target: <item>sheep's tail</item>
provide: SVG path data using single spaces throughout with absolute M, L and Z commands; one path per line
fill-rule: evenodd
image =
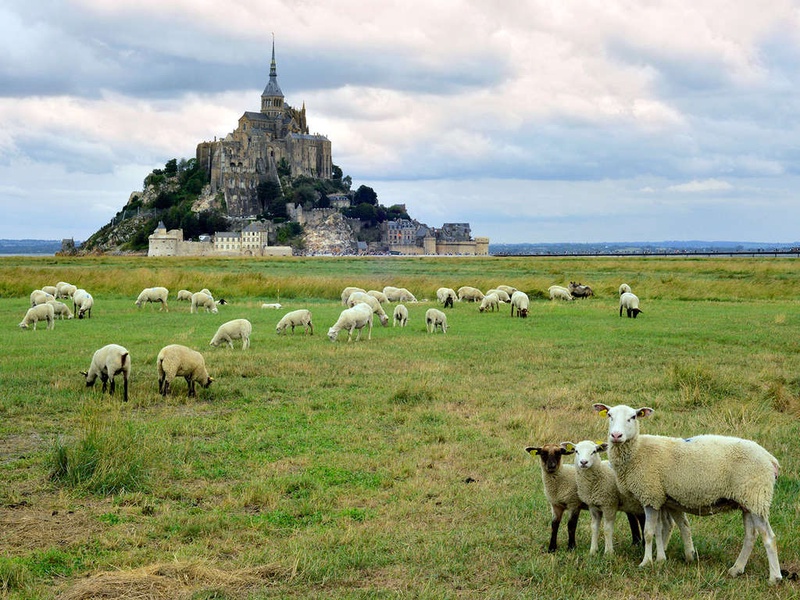
M 125 366 L 127 359 L 128 361 L 129 354 L 130 353 L 126 352 L 121 355 L 121 366 Z

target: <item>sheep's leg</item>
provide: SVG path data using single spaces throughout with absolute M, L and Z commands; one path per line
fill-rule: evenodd
M 557 548 L 557 536 L 564 510 L 564 507 L 551 506 L 553 515 L 551 522 L 551 535 L 548 548 L 548 552 L 555 552 Z
M 123 376 L 124 384 L 123 399 L 126 403 L 128 400 L 128 377 L 129 376 L 125 375 Z
M 613 509 L 603 511 L 603 519 L 605 542 L 604 555 L 614 555 L 613 540 L 613 532 L 616 514 L 616 508 L 611 508 Z
M 684 549 L 684 555 L 686 562 L 693 562 L 697 557 L 693 543 L 691 531 L 686 513 L 682 512 L 675 512 L 672 516 L 679 529 Z M 664 547 L 666 547 L 669 537 L 667 536 L 662 536 L 664 540 Z M 672 530 L 671 524 L 669 527 L 669 534 Z M 668 520 L 663 522 L 668 523 Z
M 645 541 L 644 556 L 642 561 L 639 565 L 639 567 L 643 567 L 651 563 L 652 563 L 653 538 L 656 532 L 657 526 L 657 522 L 659 518 L 659 511 L 651 506 L 647 506 L 645 509 L 646 522 L 645 523 L 644 537 Z
M 250 342 L 249 337 L 243 337 L 243 349 L 245 349 L 249 348 L 250 344 Z
M 193 398 L 196 394 L 193 377 L 189 376 L 186 376 L 185 379 L 187 382 L 188 392 L 188 396 Z
M 576 548 L 576 533 L 578 520 L 580 513 L 580 508 L 577 508 L 573 510 L 572 509 L 570 517 L 568 521 L 568 549 L 572 550 Z
M 102 388 L 102 393 L 104 393 L 107 391 L 108 381 L 108 375 L 104 373 L 101 373 L 100 378 L 101 376 Z
M 644 523 L 643 522 L 640 524 L 639 516 L 632 513 L 626 513 L 627 519 L 628 519 L 631 532 L 632 540 L 632 545 L 636 546 L 640 545 L 642 541 L 641 532 L 643 528 Z
M 370 320 L 368 324 L 369 327 L 368 332 L 368 340 L 371 340 L 372 322 L 372 320 Z
M 600 509 L 595 507 L 590 507 L 591 523 L 591 538 L 589 554 L 594 555 L 597 551 L 600 525 L 603 515 Z
M 109 394 L 113 396 L 115 392 L 115 380 L 112 376 L 110 379 L 109 390 Z
M 754 528 L 761 533 L 763 542 L 766 550 L 769 564 L 769 580 L 770 584 L 778 583 L 782 578 L 777 551 L 777 541 L 774 533 L 767 519 L 757 515 L 750 513 Z
M 655 534 L 656 560 L 657 562 L 666 561 L 665 547 L 663 532 L 663 523 L 664 525 L 663 514 L 665 509 L 662 508 L 656 511 Z

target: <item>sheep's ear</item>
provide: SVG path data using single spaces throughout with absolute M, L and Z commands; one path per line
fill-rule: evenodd
M 539 447 L 527 447 L 526 446 L 525 451 L 533 455 L 540 455 L 542 449 Z
M 563 442 L 560 444 L 562 451 L 562 455 L 568 455 L 576 453 L 575 445 L 571 442 Z
M 608 448 L 608 443 L 606 442 L 598 442 L 596 451 L 599 452 L 605 452 Z
M 609 407 L 603 404 L 599 403 L 595 403 L 594 405 L 593 403 L 593 408 L 600 416 L 604 418 L 608 416 Z
M 642 407 L 644 408 L 637 409 L 636 414 L 637 418 L 644 418 L 650 416 L 654 413 L 654 409 L 647 407 Z
M 80 374 L 84 376 L 84 377 L 88 377 L 88 371 L 80 371 Z

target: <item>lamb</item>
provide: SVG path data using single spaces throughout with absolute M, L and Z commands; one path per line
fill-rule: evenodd
M 448 326 L 446 314 L 440 310 L 433 308 L 431 308 L 426 311 L 425 320 L 428 333 L 434 333 L 438 327 L 446 335 Z
M 33 291 L 30 295 L 30 303 L 31 307 L 41 304 L 43 304 L 51 300 L 55 300 L 54 296 L 40 289 L 38 289 Z
M 136 307 L 141 307 L 143 304 L 148 303 L 160 302 L 161 304 L 159 311 L 164 310 L 168 311 L 167 301 L 169 292 L 167 288 L 163 287 L 152 287 L 150 288 L 146 288 L 141 291 L 135 303 Z
M 28 329 L 31 323 L 33 324 L 33 329 L 36 330 L 38 321 L 46 321 L 47 323 L 46 329 L 50 330 L 54 329 L 54 307 L 48 303 L 37 305 L 28 309 L 23 319 L 19 324 L 19 327 L 23 329 Z
M 50 286 L 43 286 L 42 285 L 41 290 L 48 294 L 52 295 L 55 299 L 55 297 L 57 293 L 57 288 L 58 287 L 49 285 Z
M 580 283 L 570 281 L 568 288 L 573 297 L 579 298 L 583 298 L 593 296 L 593 291 L 591 287 Z
M 654 409 L 646 407 L 635 409 L 625 405 L 610 407 L 599 403 L 593 405 L 594 410 L 608 418 L 609 459 L 622 488 L 627 490 L 645 507 L 645 552 L 640 567 L 652 563 L 652 540 L 656 537 L 657 561 L 665 560 L 663 538 L 659 535 L 661 510 L 674 509 L 703 516 L 738 508 L 742 511 L 745 531 L 742 549 L 734 564 L 727 573 L 734 578 L 743 572 L 753 548 L 757 533 L 761 534 L 769 565 L 769 581 L 774 584 L 781 580 L 776 538 L 769 522 L 769 514 L 779 467 L 777 459 L 760 445 L 748 439 L 715 435 L 701 435 L 685 439 L 681 438 L 639 434 L 639 420 L 653 414 Z
M 288 327 L 291 327 L 292 335 L 294 332 L 295 326 L 303 326 L 304 330 L 304 336 L 310 328 L 311 335 L 313 335 L 313 330 L 312 315 L 310 311 L 306 309 L 297 309 L 286 314 L 281 318 L 276 327 L 276 330 L 279 335 L 285 332 Z
M 180 289 L 177 293 L 176 301 L 189 301 L 190 303 L 192 296 L 192 292 L 189 292 L 191 291 L 184 289 Z
M 479 312 L 499 311 L 499 298 L 496 293 L 486 295 L 481 301 L 481 304 L 479 308 Z
M 368 340 L 371 340 L 371 332 L 374 312 L 371 306 L 365 303 L 360 303 L 352 307 L 342 311 L 336 323 L 330 327 L 327 334 L 331 342 L 335 342 L 340 330 L 344 329 L 348 331 L 348 343 L 352 338 L 352 334 L 353 330 L 358 330 L 356 341 L 360 340 L 361 330 L 368 325 Z
M 621 318 L 624 309 L 626 310 L 628 318 L 635 318 L 642 312 L 639 308 L 639 298 L 634 294 L 630 292 L 624 292 L 620 297 L 620 302 L 619 315 Z
M 73 298 L 74 294 L 78 288 L 74 285 L 64 281 L 56 283 L 56 293 L 54 296 L 57 298 Z
M 370 290 L 366 293 L 374 297 L 382 304 L 388 303 L 389 301 L 386 295 L 382 291 L 374 290 Z
M 630 293 L 632 291 L 630 287 L 627 283 L 622 283 L 619 287 L 619 296 L 621 296 L 626 292 Z
M 341 299 L 342 305 L 347 306 L 347 301 L 352 293 L 358 291 L 366 293 L 366 290 L 358 287 L 352 286 L 344 288 L 341 294 Z
M 382 326 L 387 326 L 389 318 L 378 300 L 374 297 L 364 292 L 353 292 L 347 302 L 347 306 L 352 307 L 359 303 L 368 303 L 372 308 L 374 313 L 378 316 Z
M 572 295 L 568 289 L 562 286 L 554 285 L 548 288 L 549 295 L 551 300 L 559 299 L 569 301 L 573 301 L 574 299 Z
M 196 397 L 195 384 L 199 383 L 203 388 L 208 388 L 214 380 L 208 373 L 203 356 L 198 352 L 185 346 L 177 344 L 172 344 L 166 346 L 159 351 L 157 358 L 157 365 L 159 381 L 159 391 L 165 398 L 173 378 L 181 376 L 186 379 L 188 387 L 188 397 Z
M 279 309 L 283 306 L 279 303 L 262 303 L 261 308 L 264 309 Z
M 510 295 L 506 291 L 499 289 L 489 289 L 485 295 L 496 294 L 500 302 L 506 303 L 510 302 Z
M 469 286 L 461 286 L 457 291 L 458 299 L 462 301 L 476 302 L 480 301 L 484 298 L 484 294 L 477 288 Z
M 436 290 L 437 301 L 445 305 L 445 307 L 452 307 L 454 301 L 458 299 L 457 293 L 453 289 L 445 287 L 441 287 Z
M 109 394 L 114 396 L 115 390 L 115 376 L 121 373 L 123 377 L 123 401 L 128 402 L 128 390 L 131 371 L 131 362 L 128 350 L 119 344 L 109 344 L 96 351 L 93 355 L 89 370 L 80 372 L 85 376 L 86 387 L 93 387 L 98 375 L 102 382 L 102 393 L 106 392 L 108 382 L 110 379 Z
M 74 311 L 77 315 L 79 319 L 83 319 L 84 317 L 91 318 L 91 311 L 93 307 L 93 297 L 84 289 L 81 288 L 76 290 L 73 295 Z
M 577 485 L 574 465 L 562 464 L 562 457 L 569 453 L 558 444 L 546 444 L 540 447 L 525 447 L 526 452 L 540 457 L 542 478 L 545 496 L 551 508 L 552 517 L 551 524 L 551 533 L 548 551 L 554 553 L 557 549 L 557 535 L 564 512 L 569 512 L 568 527 L 568 550 L 576 549 L 576 542 L 575 537 L 580 511 L 588 508 L 578 495 Z
M 62 321 L 65 316 L 68 320 L 74 317 L 73 313 L 65 303 L 60 302 L 56 300 L 51 300 L 46 303 L 53 306 L 54 310 L 54 315 L 59 317 Z
M 199 308 L 205 308 L 206 312 L 210 312 L 215 314 L 218 313 L 218 308 L 212 296 L 204 291 L 193 293 L 192 297 L 190 313 L 197 313 Z
M 209 345 L 216 347 L 223 343 L 227 343 L 232 350 L 233 346 L 233 339 L 242 339 L 242 349 L 245 350 L 250 347 L 250 336 L 252 332 L 252 324 L 246 319 L 241 318 L 228 321 L 219 326 L 219 327 L 209 343 Z
M 406 306 L 402 304 L 398 304 L 394 309 L 393 318 L 393 327 L 399 324 L 401 327 L 405 327 L 408 322 L 408 311 Z
M 511 315 L 513 318 L 516 307 L 517 316 L 523 318 L 527 318 L 529 307 L 529 298 L 524 292 L 516 291 L 511 295 Z

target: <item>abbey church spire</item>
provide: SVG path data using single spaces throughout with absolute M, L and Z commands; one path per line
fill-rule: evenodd
M 269 80 L 261 96 L 261 113 L 266 114 L 272 117 L 279 117 L 283 112 L 284 100 L 284 96 L 277 81 L 277 72 L 275 54 L 275 48 L 274 35 L 273 33 L 272 54 L 270 69 Z

